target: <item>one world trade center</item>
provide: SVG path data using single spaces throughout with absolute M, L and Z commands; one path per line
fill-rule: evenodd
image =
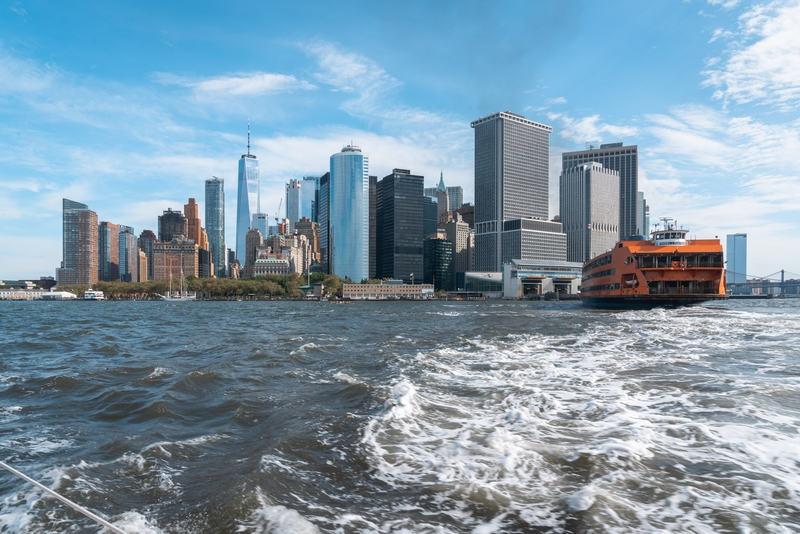
M 253 214 L 260 213 L 260 190 L 258 161 L 255 155 L 250 154 L 250 123 L 248 119 L 248 135 L 247 154 L 241 156 L 238 169 L 238 184 L 236 230 L 236 256 L 242 264 L 246 256 L 245 249 L 245 238 L 250 227 Z

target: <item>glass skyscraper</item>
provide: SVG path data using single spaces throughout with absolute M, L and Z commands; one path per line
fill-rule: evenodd
M 134 233 L 133 227 L 123 225 L 119 225 L 119 280 L 126 282 L 131 282 L 138 281 L 138 241 Z
M 214 265 L 215 274 L 217 278 L 227 278 L 227 258 L 225 240 L 225 209 L 224 180 L 216 177 L 205 181 L 205 216 L 209 247 Z
M 87 205 L 63 198 L 63 259 L 61 268 L 56 270 L 58 285 L 77 284 L 90 285 L 98 281 L 98 219 L 97 214 L 89 209 Z
M 246 235 L 250 227 L 253 214 L 261 212 L 260 205 L 260 189 L 258 161 L 255 155 L 250 154 L 250 130 L 248 121 L 248 146 L 247 154 L 241 156 L 238 169 L 237 221 L 236 226 L 236 255 L 240 262 L 244 262 L 244 255 L 246 248 Z
M 746 283 L 747 269 L 747 233 L 727 234 L 726 251 L 727 260 L 726 267 L 726 284 L 742 284 Z M 740 288 L 732 288 L 732 292 L 739 294 L 745 292 L 745 287 Z
M 314 222 L 318 222 L 318 217 L 317 208 L 319 192 L 319 183 L 320 177 L 316 176 L 304 176 L 302 181 L 301 198 L 301 217 L 307 217 Z
M 424 233 L 423 188 L 424 176 L 414 175 L 405 169 L 394 169 L 393 173 L 377 182 L 376 238 L 376 270 L 375 277 L 399 279 L 410 282 L 415 272 L 418 281 L 423 268 L 423 245 Z
M 331 272 L 343 278 L 358 282 L 369 277 L 369 172 L 368 157 L 362 153 L 359 147 L 348 145 L 339 153 L 332 155 L 330 159 L 330 201 L 328 246 L 331 251 L 331 259 L 330 266 Z

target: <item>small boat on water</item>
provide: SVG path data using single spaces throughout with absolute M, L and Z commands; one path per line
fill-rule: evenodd
M 169 291 L 163 295 L 159 295 L 164 301 L 173 302 L 177 302 L 192 301 L 196 300 L 196 295 L 188 293 L 188 285 L 185 280 L 183 268 L 180 269 L 180 277 L 179 290 L 173 292 L 172 285 L 173 276 L 170 270 L 169 285 Z M 183 288 L 185 284 L 187 288 Z
M 84 300 L 89 300 L 96 301 L 105 300 L 103 291 L 94 290 L 90 288 L 84 292 Z
M 583 266 L 580 297 L 585 304 L 596 307 L 626 309 L 647 309 L 660 306 L 683 306 L 713 300 L 727 299 L 722 246 L 719 239 L 687 239 L 688 229 L 677 227 L 670 218 L 664 218 L 662 226 L 652 232 L 649 240 L 642 237 L 632 238 L 620 241 L 609 251 L 587 261 Z

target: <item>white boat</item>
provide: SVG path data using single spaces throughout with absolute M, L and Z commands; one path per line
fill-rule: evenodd
M 180 288 L 178 291 L 173 292 L 172 287 L 172 278 L 173 280 L 171 269 L 170 273 L 169 291 L 164 295 L 159 296 L 165 301 L 175 302 L 192 301 L 196 300 L 196 294 L 189 294 L 188 289 L 188 284 L 186 289 L 184 289 L 185 279 L 183 270 L 181 267 Z
M 93 301 L 105 300 L 103 291 L 94 290 L 90 289 L 86 290 L 84 294 L 84 300 L 95 300 Z

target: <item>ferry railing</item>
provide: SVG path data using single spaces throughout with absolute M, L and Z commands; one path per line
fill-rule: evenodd
M 22 479 L 74 509 L 113 532 L 117 534 L 127 534 L 126 532 L 86 509 L 31 478 L 1 461 L 0 466 L 16 476 Z

